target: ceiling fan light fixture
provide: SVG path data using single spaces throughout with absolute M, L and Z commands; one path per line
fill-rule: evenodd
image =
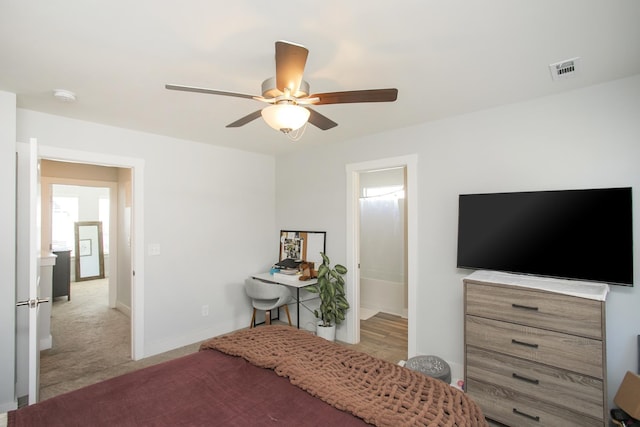
M 261 114 L 265 122 L 271 127 L 286 134 L 302 127 L 308 121 L 310 114 L 309 110 L 300 106 L 292 104 L 275 104 L 267 107 L 261 110 Z

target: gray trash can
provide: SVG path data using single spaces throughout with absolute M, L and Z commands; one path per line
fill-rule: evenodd
M 422 373 L 426 375 L 443 381 L 449 385 L 451 381 L 451 375 L 450 366 L 442 359 L 436 356 L 430 355 L 423 356 L 415 356 L 406 361 L 405 367 Z

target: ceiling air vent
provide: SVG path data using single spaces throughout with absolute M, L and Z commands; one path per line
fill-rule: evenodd
M 561 80 L 575 77 L 580 69 L 580 65 L 581 59 L 578 57 L 570 59 L 548 65 L 551 72 L 552 80 Z

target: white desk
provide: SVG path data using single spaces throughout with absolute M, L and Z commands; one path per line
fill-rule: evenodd
M 267 272 L 268 273 L 259 273 L 252 276 L 252 278 L 268 283 L 272 283 L 279 284 L 294 288 L 296 289 L 297 318 L 297 327 L 300 328 L 300 289 L 317 283 L 317 279 L 312 279 L 305 281 L 300 281 L 298 275 L 292 275 L 289 277 L 282 274 L 278 275 L 273 275 Z

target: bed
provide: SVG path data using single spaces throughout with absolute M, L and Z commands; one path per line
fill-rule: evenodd
M 465 393 L 438 380 L 317 337 L 308 332 L 286 326 L 275 325 L 240 331 L 214 338 L 202 344 L 199 352 L 136 371 L 9 412 L 7 426 L 142 426 L 192 426 L 203 425 L 240 426 L 311 426 L 318 425 L 363 426 L 367 425 L 390 426 L 417 425 L 440 426 L 488 426 L 480 409 Z

